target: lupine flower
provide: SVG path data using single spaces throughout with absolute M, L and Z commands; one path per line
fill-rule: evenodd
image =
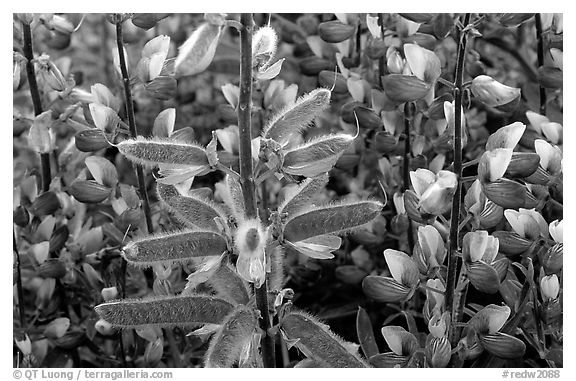
M 493 294 L 498 291 L 501 279 L 502 281 L 506 274 L 508 266 L 508 258 L 502 258 L 495 261 L 499 246 L 499 242 L 498 238 L 491 236 L 485 231 L 475 231 L 465 234 L 463 241 L 462 254 L 470 282 L 480 291 Z
M 436 174 L 426 169 L 420 168 L 415 171 L 410 171 L 410 178 L 416 194 L 419 198 L 419 202 L 418 206 L 421 212 L 437 215 L 446 211 L 449 207 L 457 185 L 456 175 L 452 172 L 443 170 Z
M 257 219 L 250 219 L 240 222 L 235 234 L 234 240 L 235 246 L 238 252 L 238 259 L 236 265 L 238 273 L 245 280 L 254 284 L 256 288 L 261 287 L 265 280 L 266 276 L 266 258 L 265 249 L 268 235 L 267 231 Z
M 506 219 L 514 231 L 520 236 L 532 240 L 536 240 L 541 236 L 547 239 L 549 227 L 542 215 L 534 209 L 527 209 L 521 208 L 517 211 L 512 209 L 505 210 L 504 213 Z
M 468 213 L 473 216 L 472 224 L 476 229 L 481 228 L 486 229 L 494 227 L 499 223 L 503 216 L 503 208 L 493 202 L 486 197 L 482 190 L 481 182 L 478 178 L 472 184 L 468 190 L 464 199 L 464 204 Z
M 468 323 L 468 328 L 476 333 L 476 339 L 480 346 L 492 354 L 500 358 L 511 359 L 521 357 L 525 352 L 526 348 L 524 343 L 518 339 L 505 333 L 499 332 L 509 318 L 511 310 L 508 306 L 499 306 L 491 304 L 482 309 L 472 317 Z
M 549 232 L 554 241 L 558 243 L 563 243 L 563 220 L 555 220 L 549 224 Z
M 418 241 L 414 249 L 414 258 L 419 267 L 420 271 L 423 273 L 427 273 L 436 269 L 443 263 L 447 252 L 445 246 L 444 242 L 438 230 L 430 225 L 418 227 Z

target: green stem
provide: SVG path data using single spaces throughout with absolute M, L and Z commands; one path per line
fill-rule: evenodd
M 241 185 L 243 193 L 246 214 L 246 218 L 254 218 L 258 216 L 251 149 L 251 116 L 252 94 L 252 39 L 253 23 L 252 14 L 244 12 L 241 16 L 242 27 L 240 31 L 240 54 L 241 58 L 240 73 L 240 90 L 238 110 L 239 140 L 239 150 Z M 275 368 L 274 341 L 269 332 L 271 326 L 268 302 L 267 282 L 265 281 L 261 287 L 255 289 L 257 307 L 261 313 L 260 326 L 264 333 L 262 339 L 262 354 L 264 367 Z
M 137 138 L 138 134 L 135 122 L 135 119 L 133 103 L 130 85 L 130 80 L 127 68 L 126 59 L 124 53 L 123 33 L 122 26 L 122 21 L 118 21 L 116 25 L 117 44 L 120 64 L 120 67 L 122 74 L 128 119 L 129 123 L 130 132 L 133 138 Z M 152 233 L 153 231 L 149 201 L 146 187 L 144 174 L 142 166 L 136 163 L 136 170 L 139 189 L 143 204 L 148 233 Z
M 26 59 L 26 69 L 30 92 L 32 100 L 35 117 L 43 113 L 40 95 L 36 78 L 34 66 L 34 59 L 31 28 L 29 24 L 22 22 L 23 35 L 24 41 L 23 48 L 23 52 Z M 41 153 L 40 156 L 41 165 L 42 187 L 44 192 L 48 191 L 50 186 L 51 178 L 50 158 L 49 153 Z
M 461 201 L 462 175 L 462 127 L 461 123 L 462 95 L 462 89 L 467 37 L 466 32 L 462 31 L 460 35 L 456 68 L 454 92 L 455 106 L 454 161 L 454 169 L 457 179 L 457 184 L 455 193 L 453 199 L 451 215 L 449 243 L 448 269 L 446 293 L 446 309 L 452 313 L 452 319 L 453 323 L 457 323 L 453 312 L 454 304 L 454 292 L 456 285 L 458 263 L 459 229 L 459 224 Z M 458 339 L 455 335 L 454 324 L 452 324 L 450 331 L 449 338 L 453 346 Z M 470 13 L 466 13 L 463 24 L 465 28 L 470 22 Z
M 542 25 L 540 13 L 535 13 L 535 22 L 537 38 L 537 49 L 538 65 L 538 69 L 544 65 L 544 46 Z M 539 88 L 540 102 L 540 114 L 546 116 L 546 108 L 547 100 L 546 89 L 540 84 Z

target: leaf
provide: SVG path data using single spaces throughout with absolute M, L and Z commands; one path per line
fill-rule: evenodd
M 319 137 L 289 150 L 285 152 L 282 170 L 286 173 L 294 175 L 300 175 L 308 177 L 314 177 L 331 170 L 341 156 L 351 145 L 356 137 L 346 134 L 334 134 Z
M 278 213 L 286 213 L 290 215 L 298 212 L 307 206 L 311 204 L 310 200 L 320 192 L 328 182 L 328 173 L 324 173 L 316 177 L 306 179 L 296 186 L 288 189 L 285 194 L 282 202 L 278 208 Z
M 216 233 L 207 231 L 184 231 L 174 233 L 158 234 L 150 236 L 131 242 L 123 248 L 123 256 L 130 264 L 138 266 L 151 266 L 158 263 L 185 262 L 191 258 L 195 257 L 214 256 L 220 255 L 228 248 L 224 237 Z
M 327 367 L 342 368 L 364 368 L 368 366 L 360 359 L 358 355 L 349 352 L 347 343 L 333 333 L 324 325 L 311 316 L 302 312 L 297 312 L 293 311 L 283 318 L 281 324 L 281 328 L 288 339 L 297 341 L 294 345 L 309 358 L 319 362 Z
M 111 162 L 106 159 L 102 157 L 96 156 L 91 156 L 85 159 L 85 163 L 93 177 L 98 183 L 111 188 L 115 188 L 118 182 L 118 175 L 115 166 Z
M 265 138 L 272 139 L 281 144 L 286 143 L 293 135 L 298 133 L 307 128 L 312 121 L 318 116 L 329 106 L 331 93 L 328 89 L 316 89 L 298 99 L 295 104 L 286 106 L 267 122 L 266 126 L 262 135 Z
M 179 49 L 179 52 L 175 62 L 175 70 L 178 77 L 193 75 L 204 71 L 213 60 L 221 31 L 222 27 L 208 23 L 204 23 L 199 26 Z
M 211 341 L 205 357 L 205 368 L 229 368 L 233 366 L 235 362 L 239 360 L 246 346 L 250 345 L 258 325 L 258 319 L 254 310 L 248 306 L 238 305 L 231 314 L 227 316 L 219 329 Z
M 120 152 L 133 162 L 152 168 L 160 164 L 178 167 L 183 167 L 208 166 L 208 162 L 204 148 L 198 145 L 159 138 L 154 138 L 146 139 L 138 136 L 138 138 L 126 140 L 117 145 Z
M 374 334 L 373 328 L 371 323 L 370 318 L 366 311 L 361 307 L 359 306 L 356 321 L 356 328 L 358 339 L 360 343 L 361 347 L 366 358 L 369 358 L 379 353 L 379 351 Z
M 169 327 L 178 326 L 183 327 L 206 323 L 221 324 L 226 316 L 232 311 L 233 307 L 229 302 L 219 298 L 203 295 L 192 295 L 188 296 L 179 296 L 159 297 L 148 299 L 130 299 L 114 301 L 97 305 L 95 309 L 99 316 L 115 327 L 124 328 L 136 328 L 148 325 L 155 325 L 163 327 Z
M 198 196 L 182 196 L 174 186 L 158 183 L 157 190 L 159 198 L 168 206 L 169 210 L 175 214 L 180 220 L 192 226 L 218 232 L 220 226 L 213 220 L 218 217 L 222 222 L 227 222 L 227 216 L 220 206 L 211 201 Z
M 381 203 L 377 201 L 366 200 L 357 202 L 343 202 L 317 207 L 310 207 L 292 216 L 289 216 L 285 224 L 283 232 L 284 238 L 294 243 L 300 241 L 316 236 L 341 232 L 355 228 L 369 222 L 379 214 L 383 207 Z

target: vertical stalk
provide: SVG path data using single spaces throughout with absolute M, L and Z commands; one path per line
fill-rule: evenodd
M 251 150 L 251 121 L 252 89 L 252 37 L 253 23 L 252 14 L 248 13 L 241 14 L 240 45 L 241 64 L 240 69 L 240 90 L 238 111 L 239 137 L 240 174 L 246 214 L 247 218 L 254 218 L 258 216 Z M 255 289 L 257 307 L 261 313 L 260 328 L 265 332 L 262 341 L 262 354 L 264 367 L 275 368 L 274 342 L 268 331 L 271 326 L 268 304 L 267 281 L 260 287 Z
M 544 46 L 542 25 L 540 13 L 535 13 L 535 23 L 537 38 L 537 49 L 538 65 L 538 69 L 544 65 Z M 547 99 L 546 90 L 540 83 L 539 87 L 540 103 L 540 109 L 539 111 L 541 115 L 546 115 L 546 109 Z
M 385 74 L 385 66 L 386 62 L 385 60 L 385 56 L 383 56 L 379 58 L 378 66 L 379 72 L 378 79 L 380 87 L 381 88 L 383 88 L 383 85 L 382 78 Z M 378 13 L 378 20 L 380 25 L 381 37 L 383 40 L 384 38 L 384 20 L 383 15 L 382 13 Z
M 449 338 L 453 344 L 458 338 L 454 336 L 455 319 L 454 306 L 454 293 L 456 285 L 458 262 L 458 258 L 457 254 L 459 245 L 459 223 L 461 200 L 462 176 L 462 127 L 461 123 L 462 95 L 462 88 L 464 68 L 464 60 L 466 51 L 467 33 L 463 30 L 460 34 L 457 59 L 454 89 L 455 109 L 454 158 L 454 169 L 457 179 L 457 185 L 452 204 L 449 243 L 448 272 L 446 291 L 446 309 L 451 313 L 453 324 L 451 324 Z M 463 25 L 465 27 L 470 23 L 470 13 L 466 13 Z
M 403 179 L 402 192 L 404 192 L 409 188 L 410 180 L 410 156 L 411 148 L 410 135 L 410 131 L 411 121 L 414 115 L 415 105 L 411 102 L 405 104 L 404 111 L 404 126 L 405 144 L 403 158 Z M 412 221 L 408 218 L 408 228 L 407 232 L 409 249 L 411 253 L 414 248 L 414 242 Z
M 130 132 L 132 137 L 136 138 L 138 134 L 135 122 L 134 109 L 130 85 L 130 81 L 126 63 L 126 59 L 124 53 L 122 26 L 123 21 L 119 20 L 116 23 L 116 30 L 118 51 L 119 55 L 120 67 L 122 74 L 129 125 Z M 141 165 L 136 164 L 136 170 L 140 195 L 142 199 L 148 233 L 153 233 L 153 228 L 151 218 L 151 214 L 143 169 Z
M 18 303 L 20 328 L 24 330 L 26 327 L 25 314 L 24 303 L 23 290 L 21 276 L 21 266 L 19 254 L 15 234 L 13 234 L 13 253 L 14 251 L 17 273 L 17 280 L 16 278 L 17 289 Z
M 23 38 L 24 36 L 23 52 L 26 59 L 26 70 L 35 116 L 37 116 L 42 113 L 42 105 L 34 68 L 34 58 L 32 40 L 32 35 L 30 25 L 22 20 Z M 49 153 L 41 153 L 40 156 L 41 165 L 42 187 L 44 192 L 48 191 L 51 180 L 50 158 Z

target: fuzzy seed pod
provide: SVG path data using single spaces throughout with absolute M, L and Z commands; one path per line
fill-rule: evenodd
M 198 145 L 159 138 L 146 139 L 141 137 L 137 137 L 139 138 L 126 140 L 118 144 L 118 148 L 121 153 L 129 159 L 134 162 L 150 168 L 156 167 L 160 164 L 167 165 L 190 167 L 208 166 L 208 160 L 204 148 Z
M 212 276 L 208 279 L 207 284 L 216 291 L 217 295 L 235 304 L 245 305 L 248 304 L 249 298 L 249 294 L 244 282 L 232 268 L 225 262 L 221 262 Z
M 175 214 L 181 221 L 192 226 L 213 231 L 219 231 L 219 227 L 214 219 L 218 218 L 222 221 L 227 221 L 226 215 L 222 208 L 213 202 L 200 197 L 182 196 L 174 186 L 158 183 L 157 189 L 159 198 L 168 206 L 169 210 Z
M 254 310 L 249 307 L 240 305 L 229 315 L 225 318 L 221 326 L 211 341 L 205 357 L 205 368 L 229 368 L 233 366 L 235 362 L 239 360 L 246 347 L 250 345 L 258 325 L 258 319 Z
M 274 29 L 269 26 L 264 26 L 255 31 L 252 41 L 252 48 L 253 66 L 257 67 L 259 70 L 267 68 L 276 53 L 278 37 Z
M 115 327 L 124 328 L 135 328 L 148 325 L 154 325 L 163 327 L 184 326 L 207 323 L 214 324 L 221 324 L 226 315 L 232 311 L 233 307 L 229 302 L 219 298 L 203 295 L 189 295 L 191 296 L 165 297 L 146 299 L 128 299 L 100 304 L 94 308 L 100 317 Z
M 346 149 L 350 147 L 355 137 L 345 134 L 333 134 L 319 137 L 299 146 L 285 152 L 283 166 L 282 170 L 286 173 L 294 175 L 299 175 L 309 177 L 314 177 L 331 170 Z
M 287 315 L 282 319 L 281 326 L 282 331 L 289 340 L 295 340 L 295 346 L 309 358 L 320 363 L 323 367 L 346 368 L 363 368 L 368 366 L 360 358 L 357 353 L 353 353 L 349 350 L 350 345 L 330 331 L 328 327 L 306 313 L 293 311 Z
M 170 263 L 174 262 L 183 263 L 187 262 L 190 258 L 221 255 L 226 249 L 226 239 L 219 234 L 208 231 L 184 231 L 182 232 L 173 232 L 166 234 L 160 234 L 149 236 L 132 242 L 125 246 L 123 250 L 123 256 L 130 264 L 141 267 L 148 267 L 158 263 Z
M 286 107 L 277 114 L 267 123 L 262 136 L 268 139 L 272 139 L 281 144 L 285 143 L 295 134 L 300 132 L 308 127 L 310 123 L 326 109 L 329 105 L 331 93 L 328 89 L 317 89 L 297 99 L 295 104 Z
M 384 205 L 377 201 L 367 200 L 356 202 L 344 202 L 305 209 L 290 217 L 285 224 L 283 233 L 284 238 L 292 242 L 302 241 L 308 238 L 334 233 L 342 232 L 356 228 L 369 222 L 379 214 Z

